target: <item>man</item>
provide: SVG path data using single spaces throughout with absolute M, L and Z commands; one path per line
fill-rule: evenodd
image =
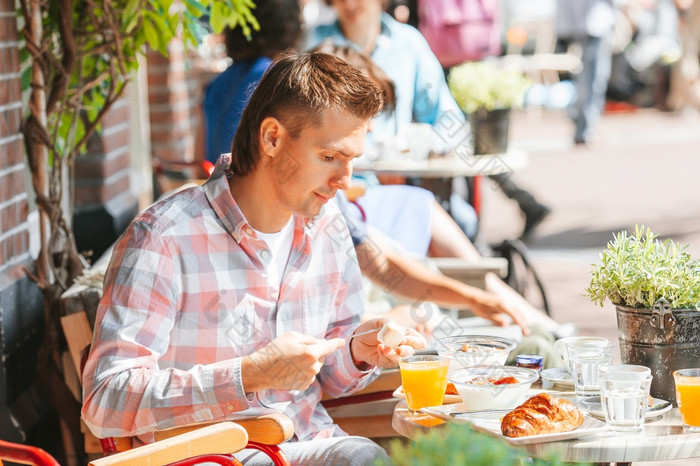
M 92 348 L 84 372 L 84 420 L 96 436 L 136 436 L 148 442 L 154 430 L 203 421 L 231 419 L 277 410 L 289 415 L 295 425 L 295 441 L 281 446 L 293 464 L 330 463 L 350 459 L 364 465 L 386 453 L 370 440 L 345 436 L 319 404 L 322 390 L 334 397 L 364 388 L 380 367 L 395 366 L 399 358 L 425 346 L 425 340 L 412 330 L 395 350 L 378 343 L 375 333 L 349 339 L 355 333 L 383 326 L 380 318 L 358 325 L 363 311 L 360 272 L 350 239 L 333 236 L 329 227 L 338 210 L 327 202 L 340 190 L 349 187 L 353 158 L 362 155 L 368 122 L 383 106 L 380 92 L 365 75 L 343 61 L 324 53 L 281 56 L 262 78 L 242 116 L 232 147 L 232 156 L 220 159 L 213 175 L 203 186 L 187 189 L 153 205 L 137 217 L 117 243 L 105 279 L 104 295 L 98 309 Z M 259 464 L 261 455 L 244 453 L 245 464 Z

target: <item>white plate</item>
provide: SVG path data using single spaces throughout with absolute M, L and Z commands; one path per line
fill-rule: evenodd
M 445 394 L 443 400 L 443 404 L 448 405 L 446 404 L 460 403 L 463 401 L 459 395 Z M 399 386 L 392 394 L 393 397 L 405 400 L 406 398 L 402 386 Z
M 550 382 L 554 384 L 559 385 L 563 387 L 567 387 L 574 388 L 574 382 L 571 374 L 566 371 L 566 369 L 557 367 L 558 368 L 552 368 L 541 371 L 541 378 Z
M 524 445 L 574 439 L 590 436 L 609 430 L 605 423 L 585 414 L 583 424 L 573 431 L 511 438 L 504 436 L 501 432 L 501 420 L 509 410 L 474 412 L 465 412 L 463 403 L 457 404 L 445 405 L 420 409 L 421 411 L 451 422 L 468 424 L 476 430 L 484 432 L 500 438 L 513 445 Z
M 604 420 L 605 418 L 599 395 L 585 398 L 577 402 L 578 406 L 588 412 L 592 416 L 599 419 Z M 671 409 L 673 405 L 669 402 L 658 398 L 653 398 L 652 406 L 648 406 L 645 416 L 645 420 L 655 419 Z

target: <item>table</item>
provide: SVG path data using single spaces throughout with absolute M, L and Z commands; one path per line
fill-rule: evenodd
M 612 463 L 621 464 L 637 461 L 657 461 L 700 457 L 700 433 L 683 433 L 679 409 L 674 407 L 658 420 L 647 421 L 642 434 L 628 435 L 612 435 L 605 433 L 577 439 L 520 446 L 534 457 L 544 458 L 555 454 L 561 461 L 572 462 Z M 392 425 L 399 434 L 412 439 L 420 432 L 426 432 L 433 428 L 444 426 L 445 422 L 428 415 L 416 417 L 408 412 L 406 402 L 402 401 L 396 405 L 392 419 Z M 547 391 L 555 396 L 572 399 L 572 391 L 562 392 L 558 387 L 547 390 L 533 386 L 532 394 Z
M 469 177 L 481 175 L 491 175 L 511 172 L 526 167 L 528 163 L 528 157 L 526 152 L 518 149 L 510 149 L 506 153 L 500 154 L 460 156 L 455 154 L 433 157 L 423 160 L 417 160 L 405 158 L 380 159 L 369 164 L 359 164 L 354 165 L 354 171 L 359 173 L 369 171 L 379 174 L 389 174 L 423 178 L 443 178 L 464 176 Z
M 528 164 L 528 156 L 525 151 L 517 149 L 510 149 L 506 152 L 501 154 L 477 155 L 458 155 L 453 153 L 421 160 L 416 160 L 409 157 L 385 159 L 380 159 L 369 164 L 357 163 L 354 167 L 354 172 L 361 173 L 366 171 L 381 175 L 398 175 L 408 178 L 422 179 L 419 185 L 433 192 L 446 210 L 450 212 L 449 198 L 452 192 L 452 179 L 462 177 L 473 178 L 474 182 L 469 188 L 470 201 L 479 216 L 481 200 L 479 180 L 482 175 L 495 175 L 508 173 L 525 168 Z

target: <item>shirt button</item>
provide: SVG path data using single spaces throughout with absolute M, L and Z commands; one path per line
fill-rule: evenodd
M 230 412 L 234 411 L 234 409 L 235 409 L 233 405 L 229 404 L 226 407 L 226 409 Z
M 247 235 L 252 236 L 253 234 L 253 230 L 249 228 L 245 228 L 247 229 L 245 231 Z
M 265 250 L 261 252 L 261 253 L 262 258 L 266 258 L 265 259 L 269 256 L 269 252 Z

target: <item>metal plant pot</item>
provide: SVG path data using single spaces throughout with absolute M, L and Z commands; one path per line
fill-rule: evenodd
M 478 110 L 470 115 L 470 120 L 473 140 L 474 154 L 477 155 L 506 153 L 508 146 L 510 115 L 510 109 L 497 109 L 492 111 Z
M 700 367 L 700 311 L 693 309 L 671 309 L 665 300 L 659 300 L 651 310 L 616 306 L 621 359 L 623 363 L 643 365 L 650 368 L 653 376 L 650 395 L 675 403 L 675 387 L 672 372 L 678 369 Z

